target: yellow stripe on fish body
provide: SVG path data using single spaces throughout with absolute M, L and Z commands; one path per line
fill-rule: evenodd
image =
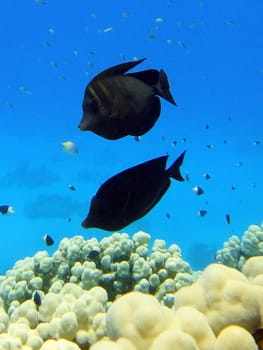
M 103 101 L 100 105 L 102 109 L 107 110 L 108 119 L 109 118 L 116 119 L 121 119 L 122 116 L 126 114 L 127 110 L 127 96 L 125 96 L 123 92 L 125 92 L 117 85 L 116 87 L 116 80 L 113 85 L 112 83 L 111 85 L 111 81 L 108 80 L 106 84 L 101 81 L 96 81 L 98 90 L 97 90 L 100 94 L 102 102 Z
M 93 86 L 88 86 L 88 89 L 90 93 L 100 106 L 101 106 L 106 102 L 112 103 L 112 96 L 109 89 L 105 86 L 105 84 L 99 81 L 96 81 L 96 85 L 94 82 Z
M 97 84 L 100 89 L 101 92 L 104 93 L 105 98 L 106 98 L 110 101 L 112 101 L 112 96 L 109 89 L 107 88 L 103 82 L 98 81 Z

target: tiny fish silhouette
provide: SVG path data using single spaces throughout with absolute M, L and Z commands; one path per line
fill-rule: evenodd
M 79 127 L 81 131 L 91 131 L 98 135 L 111 140 L 119 139 L 128 135 L 135 136 L 141 136 L 150 130 L 158 119 L 161 111 L 160 96 L 174 105 L 177 105 L 171 94 L 167 77 L 163 69 L 159 70 L 151 69 L 133 73 L 124 74 L 145 60 L 145 58 L 139 60 L 120 64 L 107 69 L 96 75 L 86 87 L 82 106 L 83 114 Z
M 99 256 L 100 252 L 98 250 L 94 249 L 95 250 L 91 250 L 88 255 L 87 258 L 89 260 L 94 260 Z
M 194 186 L 192 189 L 193 192 L 199 196 L 200 195 L 204 194 L 204 190 L 199 186 Z
M 37 307 L 39 307 L 41 304 L 41 296 L 38 291 L 35 291 L 34 295 L 33 296 L 33 300 Z
M 207 210 L 199 210 L 197 214 L 198 214 L 198 216 L 202 217 L 206 215 L 207 214 Z
M 0 212 L 2 215 L 9 214 L 13 214 L 15 212 L 12 206 L 8 205 L 0 205 Z
M 54 240 L 53 239 L 50 235 L 46 234 L 43 236 L 43 239 L 46 245 L 48 246 L 52 246 L 54 244 Z
M 75 191 L 76 189 L 74 185 L 70 184 L 69 183 L 68 187 L 71 191 Z
M 206 180 L 208 180 L 212 177 L 207 173 L 204 173 L 203 176 Z
M 171 182 L 170 177 L 179 181 L 184 181 L 180 171 L 186 151 L 184 151 L 167 170 L 165 169 L 168 156 L 162 156 L 140 164 L 123 171 L 107 180 L 99 189 L 91 201 L 90 208 L 87 216 L 82 223 L 83 228 L 95 227 L 109 231 L 119 230 L 145 215 L 157 204 L 168 189 Z

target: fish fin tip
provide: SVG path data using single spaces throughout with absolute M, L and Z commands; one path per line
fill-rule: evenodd
M 165 99 L 172 104 L 176 106 L 177 105 L 169 89 L 170 89 L 170 85 L 169 84 L 167 75 L 163 69 L 161 69 L 159 73 L 159 79 L 155 87 L 158 93 L 161 97 Z
M 185 180 L 181 174 L 180 169 L 181 166 L 183 162 L 186 151 L 185 149 L 181 154 L 175 161 L 167 170 L 167 173 L 169 176 L 170 177 L 180 182 L 186 181 Z

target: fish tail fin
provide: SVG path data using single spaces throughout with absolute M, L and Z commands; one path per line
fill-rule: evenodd
M 186 149 L 175 161 L 167 170 L 167 172 L 168 176 L 176 180 L 181 182 L 185 180 L 184 179 L 181 174 L 180 171 L 180 166 L 182 165 L 186 151 Z
M 159 73 L 159 78 L 157 82 L 154 87 L 157 90 L 157 94 L 168 101 L 176 106 L 177 105 L 169 89 L 170 87 L 167 76 L 164 70 L 162 68 Z

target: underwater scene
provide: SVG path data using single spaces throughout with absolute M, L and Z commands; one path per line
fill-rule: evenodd
M 2 4 L 0 14 L 1 47 L 0 126 L 1 143 L 0 192 L 0 350 L 219 350 L 263 350 L 263 165 L 262 112 L 263 90 L 263 46 L 262 1 L 161 0 L 90 1 L 86 0 L 9 0 Z

